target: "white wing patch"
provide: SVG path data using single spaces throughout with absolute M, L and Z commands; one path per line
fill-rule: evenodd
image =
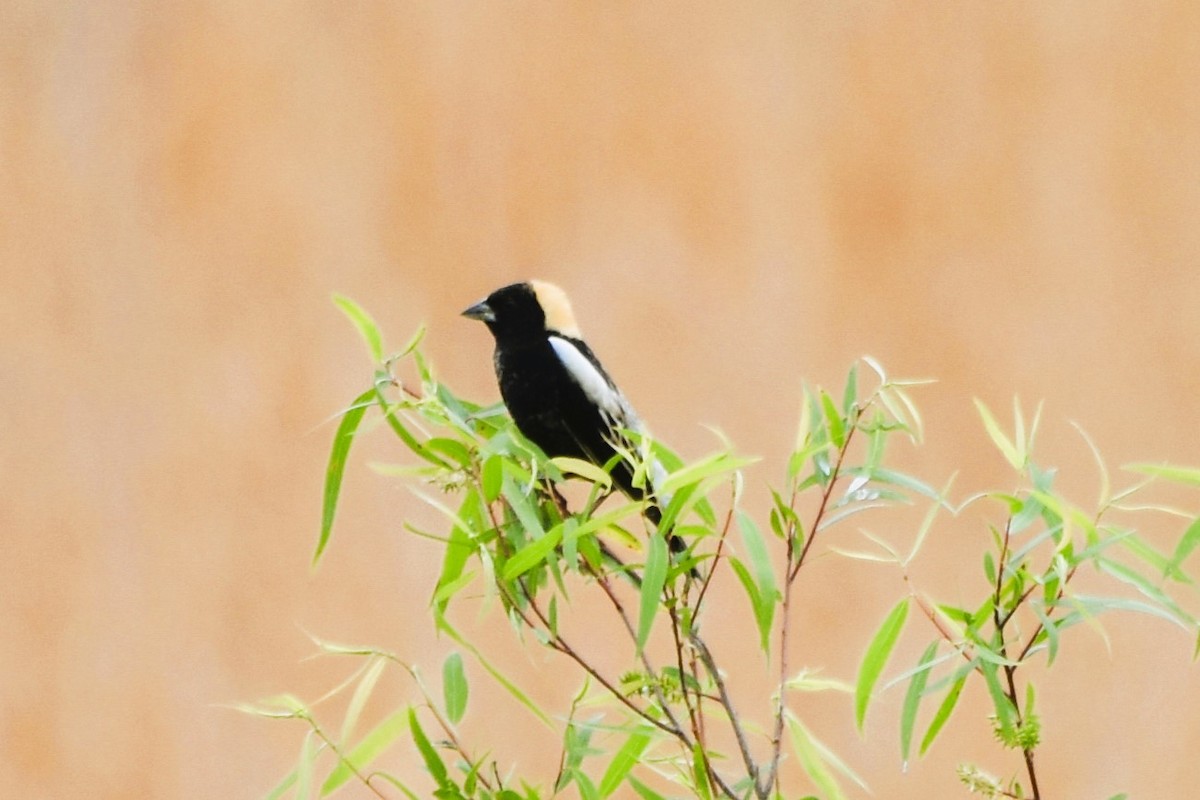
M 641 429 L 640 422 L 624 396 L 612 386 L 603 373 L 572 343 L 566 339 L 552 335 L 547 338 L 556 354 L 568 373 L 584 392 L 587 397 L 600 409 L 607 420 L 615 429 L 621 427 L 636 431 Z
M 610 441 L 617 449 L 632 449 L 632 445 L 619 431 L 624 429 L 645 435 L 645 429 L 636 413 L 623 395 L 615 389 L 603 373 L 569 340 L 550 334 L 548 340 L 567 372 L 581 388 L 585 394 L 600 410 L 611 431 Z M 662 483 L 667 475 L 661 464 L 654 460 L 649 463 L 649 480 L 650 490 Z M 644 461 L 651 458 L 647 440 L 643 440 L 636 457 Z M 658 501 L 664 509 L 670 501 L 671 495 L 661 495 Z

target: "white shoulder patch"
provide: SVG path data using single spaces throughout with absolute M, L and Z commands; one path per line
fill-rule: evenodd
M 618 434 L 617 429 L 626 429 L 645 436 L 646 432 L 639 418 L 625 397 L 611 385 L 603 373 L 571 341 L 551 334 L 548 339 L 558 358 L 576 383 L 582 388 L 586 396 L 601 409 L 602 414 L 612 429 L 613 445 L 632 449 L 632 445 L 625 437 Z M 666 471 L 657 460 L 651 460 L 649 466 L 649 484 L 653 493 L 655 487 L 661 485 L 666 477 Z M 647 440 L 643 440 L 637 457 L 643 460 L 651 459 Z M 659 495 L 658 502 L 663 507 L 670 503 L 671 495 Z
M 637 430 L 641 427 L 637 417 L 622 394 L 611 386 L 608 380 L 578 348 L 568 340 L 551 334 L 548 339 L 557 356 L 567 371 L 591 401 L 599 407 L 614 427 L 623 427 L 633 430 Z

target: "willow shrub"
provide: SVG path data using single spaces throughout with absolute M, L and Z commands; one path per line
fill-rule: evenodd
M 1019 488 L 975 493 L 956 504 L 942 491 L 887 466 L 888 443 L 898 437 L 920 442 L 921 421 L 905 381 L 893 380 L 868 357 L 853 366 L 840 393 L 805 389 L 795 445 L 769 508 L 757 519 L 741 506 L 743 458 L 726 448 L 689 464 L 658 442 L 643 441 L 631 460 L 649 453 L 669 474 L 656 490 L 669 500 L 658 529 L 645 522 L 640 504 L 615 494 L 605 469 L 570 458 L 548 458 L 518 433 L 501 405 L 478 406 L 438 381 L 420 349 L 420 331 L 400 352 L 386 357 L 379 329 L 363 309 L 341 296 L 335 300 L 359 330 L 377 367 L 372 383 L 341 415 L 326 473 L 323 516 L 314 562 L 330 542 L 347 457 L 366 414 L 379 415 L 412 458 L 389 472 L 414 487 L 445 518 L 443 531 L 428 534 L 443 543 L 440 572 L 430 586 L 430 621 L 459 647 L 441 665 L 441 692 L 430 691 L 417 665 L 384 649 L 317 643 L 323 653 L 354 657 L 357 668 L 333 693 L 350 696 L 338 721 L 320 719 L 313 704 L 287 694 L 242 708 L 255 714 L 301 720 L 308 726 L 296 767 L 267 796 L 324 797 L 353 782 L 380 796 L 530 800 L 561 795 L 726 798 L 818 797 L 835 800 L 866 786 L 845 761 L 816 739 L 788 699 L 798 691 L 849 691 L 859 729 L 876 692 L 903 691 L 898 764 L 925 753 L 947 724 L 968 681 L 985 685 L 993 709 L 987 719 L 1000 749 L 1014 752 L 1003 781 L 968 763 L 958 769 L 965 789 L 990 797 L 1041 797 L 1034 759 L 1043 734 L 1034 680 L 1070 641 L 1068 630 L 1114 609 L 1160 617 L 1196 637 L 1198 622 L 1168 591 L 1191 582 L 1184 565 L 1200 540 L 1200 518 L 1175 508 L 1139 504 L 1135 496 L 1155 479 L 1200 486 L 1198 469 L 1132 464 L 1133 484 L 1116 491 L 1097 452 L 1102 488 L 1097 507 L 1082 508 L 1055 490 L 1055 472 L 1032 458 L 1040 413 L 1027 420 L 1018 404 L 1008 426 L 977 402 L 984 429 L 1013 471 L 1002 480 Z M 824 678 L 788 663 L 788 638 L 797 617 L 791 599 L 815 544 L 829 529 L 868 509 L 877 516 L 915 500 L 929 507 L 912 544 L 904 550 L 873 536 L 868 551 L 841 554 L 893 564 L 909 587 L 876 629 L 863 629 L 864 656 L 853 682 Z M 725 682 L 721 661 L 702 633 L 709 583 L 720 570 L 731 570 L 748 599 L 746 624 L 775 677 L 767 730 L 747 722 Z M 550 649 L 578 673 L 580 690 L 568 708 L 542 708 L 448 619 L 448 610 L 459 603 L 503 615 L 524 647 Z M 934 518 L 984 503 L 991 544 L 980 556 L 977 603 L 966 608 L 939 602 L 908 580 L 908 568 L 927 542 Z M 528 775 L 490 760 L 488 742 L 466 742 L 458 729 L 469 702 L 466 654 L 477 692 L 508 692 L 560 745 L 559 767 L 554 775 Z M 627 666 L 621 674 L 606 672 L 595 658 L 600 646 L 568 635 L 571 597 L 596 592 L 625 634 L 601 649 L 621 648 Z M 384 670 L 401 669 L 413 678 L 413 700 L 364 734 L 356 726 Z M 1158 549 L 1129 526 L 1128 519 L 1162 512 L 1179 521 L 1182 532 L 1171 551 Z M 905 628 L 930 641 L 915 665 L 888 664 Z M 429 775 L 423 785 L 408 786 L 387 767 L 418 758 Z M 1100 596 L 1073 590 L 1081 571 L 1106 576 L 1113 592 Z M 585 501 L 571 509 L 555 487 L 571 479 L 591 485 Z M 797 785 L 784 785 L 779 767 L 785 756 L 797 759 Z M 675 532 L 691 545 L 687 553 L 671 557 L 664 535 Z M 408 386 L 395 376 L 400 362 L 411 362 L 420 385 Z M 623 560 L 605 541 L 628 544 L 637 561 Z

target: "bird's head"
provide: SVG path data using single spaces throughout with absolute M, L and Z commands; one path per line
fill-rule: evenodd
M 514 341 L 544 337 L 551 332 L 578 339 L 580 334 L 570 303 L 564 291 L 556 285 L 537 280 L 512 284 L 494 291 L 483 300 L 462 312 L 462 316 L 484 322 L 498 341 Z

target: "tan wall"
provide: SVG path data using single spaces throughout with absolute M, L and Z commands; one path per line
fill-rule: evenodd
M 366 460 L 399 457 L 382 435 L 353 458 L 340 528 L 321 571 L 309 573 L 332 415 L 368 383 L 370 367 L 354 334 L 327 300 L 337 290 L 363 301 L 397 344 L 422 320 L 439 373 L 466 395 L 495 398 L 487 333 L 455 313 L 501 282 L 536 274 L 568 287 L 590 339 L 658 434 L 692 457 L 711 449 L 710 423 L 765 460 L 748 475 L 756 487 L 780 474 L 801 380 L 835 386 L 854 356 L 873 353 L 896 373 L 941 379 L 918 394 L 929 420 L 928 446 L 905 462 L 936 483 L 960 467 L 960 492 L 1010 482 L 981 433 L 969 398 L 1047 400 L 1043 454 L 1082 503 L 1094 497 L 1096 474 L 1068 419 L 1085 426 L 1115 466 L 1138 458 L 1199 463 L 1200 257 L 1200 7 L 1193 3 L 969 4 L 607 4 L 207 3 L 16 2 L 0 9 L 0 504 L 6 550 L 0 562 L 0 783 L 10 797 L 253 797 L 271 787 L 300 749 L 300 727 L 252 720 L 218 706 L 289 689 L 312 699 L 349 665 L 298 660 L 313 650 L 303 633 L 383 645 L 437 673 L 443 651 L 424 616 L 434 549 L 401 533 L 403 519 L 434 522 L 406 490 L 368 471 Z M 1110 618 L 1112 654 L 1084 628 L 1048 674 L 1036 667 L 1046 721 L 1041 767 L 1049 798 L 1190 796 L 1200 735 L 1200 698 L 1188 638 L 1159 620 Z M 975 695 L 930 758 L 900 773 L 894 729 L 901 697 L 893 690 L 873 710 L 864 741 L 853 732 L 848 701 L 804 698 L 815 731 L 859 767 L 881 797 L 957 797 L 952 765 L 966 758 L 1006 775 L 1019 761 L 993 746 Z M 793 659 L 850 679 L 868 633 L 903 588 L 893 571 L 822 558 L 800 594 L 805 614 Z M 468 733 L 547 783 L 555 746 L 505 701 L 485 709 L 486 680 L 475 670 Z M 978 524 L 944 522 L 918 572 L 941 599 L 972 601 L 980 594 Z M 503 629 L 496 638 L 517 675 L 543 682 L 539 697 L 560 703 L 577 685 L 565 663 L 547 656 L 520 657 Z M 752 690 L 762 670 L 750 657 L 735 676 L 748 711 L 766 705 Z M 390 704 L 412 695 L 398 676 L 380 691 Z M 415 757 L 400 750 L 388 765 L 412 777 Z M 740 614 L 738 591 L 727 581 L 719 596 Z

